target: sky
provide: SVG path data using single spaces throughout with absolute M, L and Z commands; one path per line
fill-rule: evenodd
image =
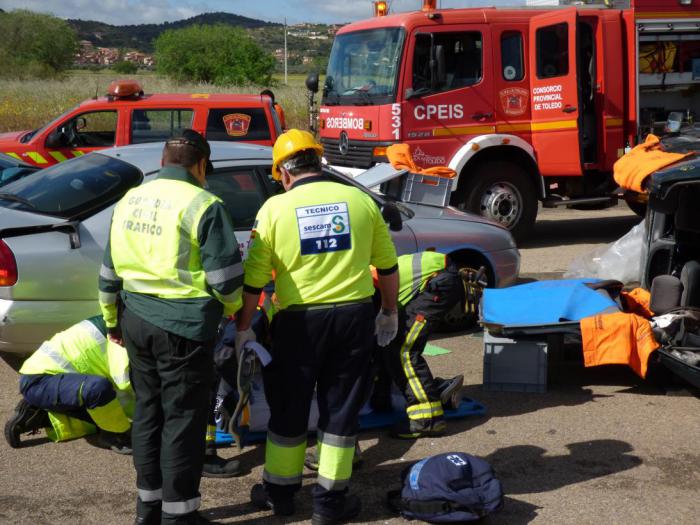
M 0 0 L 0 8 L 7 10 L 19 8 L 50 13 L 62 18 L 77 18 L 100 21 L 116 25 L 154 23 L 178 20 L 206 12 L 223 11 L 273 22 L 283 22 L 285 16 L 290 24 L 305 22 L 332 23 L 342 23 L 372 17 L 372 0 L 260 0 L 256 2 L 249 0 L 48 0 Z M 468 7 L 476 5 L 522 5 L 526 0 L 438 0 L 440 7 Z M 392 12 L 416 10 L 420 8 L 422 0 L 388 0 Z

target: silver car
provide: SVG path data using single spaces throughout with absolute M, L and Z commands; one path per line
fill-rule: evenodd
M 0 188 L 0 352 L 26 353 L 35 350 L 42 341 L 80 320 L 98 313 L 97 294 L 97 278 L 109 229 L 113 206 L 129 188 L 152 179 L 160 167 L 162 142 L 109 149 L 72 159 L 21 178 Z M 398 251 L 403 254 L 432 249 L 451 255 L 458 263 L 475 267 L 485 265 L 492 286 L 508 286 L 517 279 L 520 258 L 511 235 L 504 229 L 480 217 L 463 213 L 452 208 L 396 203 L 393 208 L 399 208 L 403 221 L 402 230 L 391 232 Z M 270 177 L 271 147 L 212 142 L 212 159 L 215 171 L 208 179 L 208 188 L 225 202 L 236 225 L 238 241 L 244 253 L 257 211 L 266 199 L 280 191 L 280 186 Z M 381 207 L 392 208 L 385 198 L 341 174 L 329 172 L 330 177 L 363 188 Z

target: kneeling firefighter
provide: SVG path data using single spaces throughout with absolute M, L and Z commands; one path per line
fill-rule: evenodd
M 429 336 L 435 329 L 458 305 L 462 305 L 466 314 L 476 316 L 481 290 L 487 284 L 482 281 L 483 270 L 459 269 L 445 254 L 429 251 L 398 257 L 399 273 L 399 332 L 387 348 L 379 349 L 375 354 L 381 368 L 372 398 L 372 407 L 379 410 L 390 408 L 390 378 L 403 393 L 406 400 L 408 420 L 398 424 L 391 430 L 394 437 L 408 439 L 443 435 L 446 429 L 443 405 L 456 409 L 461 400 L 460 393 L 464 377 L 460 375 L 448 380 L 434 378 L 423 355 Z
M 130 433 L 134 399 L 129 377 L 129 365 L 126 349 L 108 340 L 106 326 L 101 316 L 96 316 L 76 324 L 45 342 L 24 363 L 20 370 L 20 391 L 23 397 L 5 426 L 5 437 L 12 448 L 20 447 L 20 434 L 37 431 L 45 426 L 49 438 L 54 441 L 64 441 L 92 434 L 99 430 L 101 443 L 115 452 L 125 454 L 131 453 Z

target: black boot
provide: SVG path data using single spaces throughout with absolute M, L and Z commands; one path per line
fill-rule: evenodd
M 126 455 L 132 455 L 131 433 L 131 429 L 123 433 L 116 433 L 103 430 L 99 430 L 99 443 L 101 447 L 109 449 L 117 454 Z
M 272 510 L 275 515 L 280 516 L 292 516 L 295 512 L 295 507 L 293 497 L 283 499 L 279 498 L 273 499 L 266 488 L 263 484 L 255 484 L 251 490 L 251 501 L 259 510 Z
M 315 510 L 312 515 L 312 525 L 331 525 L 344 523 L 353 519 L 358 516 L 361 510 L 361 502 L 358 496 L 353 494 L 351 494 L 344 497 L 342 505 L 332 511 L 332 513 L 327 513 Z
M 217 478 L 227 478 L 239 476 L 242 474 L 240 463 L 237 459 L 225 459 L 217 455 L 216 448 L 207 447 L 202 473 L 202 477 Z
M 391 429 L 391 436 L 398 439 L 417 439 L 425 437 L 439 437 L 444 435 L 446 431 L 446 423 L 444 419 L 440 418 L 431 418 L 433 419 L 415 420 L 405 420 L 400 422 Z
M 42 428 L 50 426 L 50 422 L 46 411 L 32 406 L 23 399 L 16 406 L 14 414 L 6 423 L 4 429 L 5 438 L 11 448 L 19 448 L 21 444 L 20 435 L 26 433 L 35 433 Z

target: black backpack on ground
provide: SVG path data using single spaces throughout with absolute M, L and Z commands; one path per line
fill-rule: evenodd
M 501 484 L 494 476 L 493 469 L 486 461 L 465 453 L 453 452 L 428 457 L 406 468 L 401 474 L 403 486 L 400 491 L 392 491 L 387 494 L 390 506 L 405 518 L 437 523 L 461 522 L 478 520 L 500 509 L 503 504 L 503 496 Z

